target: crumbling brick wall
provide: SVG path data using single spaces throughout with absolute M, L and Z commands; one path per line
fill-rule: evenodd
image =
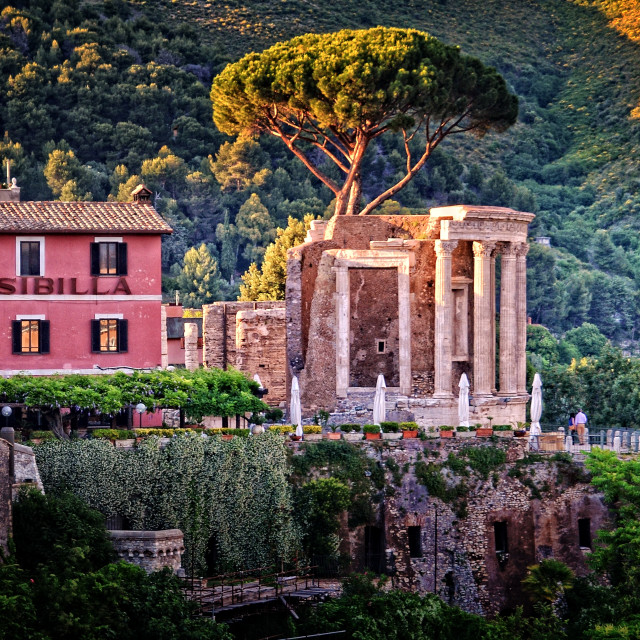
M 240 370 L 252 375 L 258 374 L 262 384 L 268 391 L 263 400 L 273 406 L 286 402 L 287 391 L 286 380 L 286 337 L 285 308 L 269 309 L 262 309 L 238 311 L 236 315 L 236 367 Z
M 8 540 L 11 530 L 11 508 L 12 486 L 9 469 L 10 445 L 4 440 L 0 438 L 0 547 L 6 554 Z

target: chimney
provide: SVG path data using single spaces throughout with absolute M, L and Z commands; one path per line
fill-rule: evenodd
M 136 203 L 151 203 L 151 198 L 152 192 L 144 185 L 140 183 L 131 193 L 132 201 Z

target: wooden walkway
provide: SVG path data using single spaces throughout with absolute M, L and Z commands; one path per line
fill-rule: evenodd
M 188 598 L 198 603 L 198 615 L 211 617 L 220 615 L 226 617 L 258 607 L 286 607 L 293 617 L 297 617 L 292 605 L 305 601 L 318 602 L 340 589 L 335 581 L 320 581 L 312 575 L 311 571 L 297 572 L 274 572 L 262 569 L 254 571 L 246 571 L 227 574 L 197 580 L 185 579 L 183 587 Z

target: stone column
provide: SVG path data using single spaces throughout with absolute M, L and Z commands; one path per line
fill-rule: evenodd
M 184 323 L 185 356 L 185 366 L 187 370 L 193 371 L 199 367 L 198 348 L 197 349 L 198 335 L 198 326 L 194 323 Z
M 438 240 L 435 242 L 436 262 L 435 289 L 435 345 L 434 362 L 435 368 L 434 397 L 452 397 L 452 363 L 453 315 L 452 311 L 453 301 L 451 281 L 452 251 L 457 247 L 457 241 L 444 241 Z
M 493 251 L 490 258 L 491 306 L 491 333 L 493 337 L 491 344 L 491 354 L 490 359 L 491 371 L 490 375 L 491 383 L 491 391 L 494 396 L 497 392 L 496 383 L 496 281 L 495 277 L 496 263 L 496 251 Z
M 349 274 L 347 266 L 338 266 L 334 268 L 336 276 L 336 396 L 340 397 L 346 397 L 349 384 L 349 357 L 350 307 Z
M 407 255 L 407 259 L 402 261 L 398 266 L 398 309 L 399 331 L 399 375 L 400 393 L 404 395 L 410 395 L 411 391 L 411 313 L 410 304 L 411 300 L 410 285 L 410 261 Z
M 505 243 L 501 248 L 501 280 L 500 303 L 500 349 L 499 353 L 500 371 L 500 395 L 509 396 L 517 394 L 517 379 L 518 363 L 516 358 L 517 348 L 517 281 L 516 274 L 517 246 L 512 243 Z
M 518 395 L 523 395 L 527 393 L 526 386 L 526 340 L 527 316 L 526 293 L 526 282 L 527 278 L 526 269 L 526 256 L 530 246 L 525 242 L 517 244 L 516 271 L 516 337 L 515 348 L 516 370 L 516 388 Z
M 494 354 L 495 335 L 493 331 L 493 322 L 491 317 L 493 306 L 491 299 L 491 294 L 493 289 L 491 279 L 491 257 L 496 245 L 495 242 L 473 241 L 474 263 L 474 347 L 473 370 L 474 387 L 473 392 L 475 396 L 491 396 L 494 382 L 490 377 L 494 371 L 494 365 L 491 361 Z

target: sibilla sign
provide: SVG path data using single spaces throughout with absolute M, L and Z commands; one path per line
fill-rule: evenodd
M 20 277 L 16 278 L 2 277 L 0 281 L 0 295 L 9 295 L 13 294 L 50 295 L 54 294 L 59 295 L 67 294 L 72 295 L 132 295 L 126 277 L 120 277 L 115 281 L 97 277 L 87 278 L 73 278 Z

